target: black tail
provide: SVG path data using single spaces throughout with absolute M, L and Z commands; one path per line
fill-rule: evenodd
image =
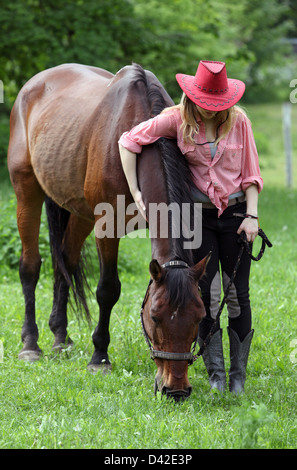
M 70 213 L 56 204 L 53 200 L 46 196 L 45 201 L 46 210 L 49 229 L 50 244 L 53 264 L 53 268 L 56 272 L 57 268 L 63 275 L 68 285 L 72 290 L 77 309 L 80 314 L 84 313 L 89 323 L 91 318 L 87 303 L 85 290 L 88 285 L 85 273 L 85 268 L 82 256 L 79 263 L 72 275 L 69 274 L 65 265 L 62 250 L 62 244 L 63 238 L 68 222 L 70 215 Z

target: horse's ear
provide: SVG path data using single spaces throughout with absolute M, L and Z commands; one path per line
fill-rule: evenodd
M 164 273 L 164 270 L 160 265 L 156 259 L 154 259 L 150 262 L 149 269 L 150 273 L 154 281 L 159 282 L 160 282 L 163 277 Z
M 210 251 L 207 256 L 206 256 L 201 260 L 194 266 L 191 268 L 193 273 L 194 273 L 195 280 L 198 281 L 202 278 L 205 273 L 206 269 L 206 267 L 211 257 L 212 252 Z

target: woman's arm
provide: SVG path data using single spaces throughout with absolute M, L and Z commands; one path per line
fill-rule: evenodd
M 251 184 L 246 190 L 245 194 L 246 194 L 247 209 L 246 212 L 248 214 L 257 217 L 258 215 L 258 188 L 256 184 Z M 239 228 L 237 232 L 239 235 L 243 231 L 246 233 L 247 239 L 250 243 L 254 241 L 258 233 L 258 220 L 253 218 L 245 218 Z
M 138 184 L 137 177 L 136 162 L 137 154 L 141 152 L 143 146 L 153 143 L 161 137 L 176 138 L 177 132 L 177 127 L 175 115 L 179 115 L 179 110 L 173 108 L 173 112 L 164 112 L 148 120 L 141 123 L 122 135 L 119 141 L 119 146 L 120 156 L 123 168 L 130 190 L 138 209 L 146 220 L 146 210 Z
M 142 199 L 142 196 L 138 186 L 137 176 L 136 161 L 137 155 L 123 147 L 120 143 L 119 148 L 122 165 L 129 187 L 131 193 L 138 209 L 146 220 L 146 209 Z

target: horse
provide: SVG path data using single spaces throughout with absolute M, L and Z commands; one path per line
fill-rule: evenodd
M 82 250 L 85 241 L 103 215 L 96 211 L 97 204 L 106 203 L 113 207 L 115 225 L 118 216 L 117 195 L 124 195 L 126 207 L 133 202 L 121 164 L 118 146 L 118 140 L 122 133 L 142 121 L 154 116 L 174 103 L 154 74 L 136 64 L 125 66 L 115 74 L 96 67 L 77 64 L 64 64 L 40 72 L 28 81 L 19 92 L 11 112 L 8 154 L 8 169 L 17 200 L 17 223 L 22 245 L 19 270 L 25 305 L 25 315 L 21 335 L 23 346 L 19 354 L 19 359 L 31 361 L 38 360 L 42 352 L 38 344 L 38 331 L 35 315 L 35 290 L 39 277 L 41 262 L 38 244 L 41 211 L 45 202 L 49 229 L 54 278 L 52 310 L 49 319 L 49 326 L 54 336 L 53 350 L 73 344 L 67 330 L 67 306 L 71 288 L 78 305 L 82 303 L 87 317 L 90 321 L 84 285 L 85 272 L 81 266 Z M 155 389 L 176 400 L 190 396 L 192 388 L 188 379 L 188 360 L 179 354 L 189 351 L 197 336 L 199 323 L 206 313 L 198 289 L 199 280 L 204 274 L 208 257 L 194 264 L 191 250 L 183 248 L 183 237 L 163 237 L 159 234 L 151 239 L 152 259 L 149 266 L 151 280 L 142 310 L 142 324 L 154 350 L 160 352 L 154 357 L 157 367 Z M 138 181 L 149 213 L 150 203 L 191 202 L 189 189 L 192 181 L 188 166 L 175 140 L 160 139 L 154 144 L 144 147 L 137 161 Z M 118 274 L 117 263 L 120 236 L 95 236 L 100 268 L 100 276 L 96 292 L 99 309 L 99 319 L 92 335 L 94 351 L 87 368 L 93 372 L 110 372 L 111 364 L 108 354 L 110 340 L 109 325 L 111 310 L 120 297 L 121 285 Z M 126 227 L 132 216 L 125 213 Z M 177 358 L 165 356 L 172 353 Z

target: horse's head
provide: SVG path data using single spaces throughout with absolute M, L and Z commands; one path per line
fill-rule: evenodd
M 198 326 L 205 313 L 204 305 L 199 292 L 198 281 L 203 276 L 209 256 L 207 256 L 192 268 L 184 267 L 185 263 L 168 267 L 160 266 L 157 260 L 152 260 L 150 264 L 151 281 L 142 307 L 142 318 L 144 333 L 152 355 L 158 368 L 155 380 L 155 392 L 159 390 L 168 397 L 172 397 L 177 401 L 191 395 L 192 387 L 188 379 L 188 365 L 192 357 L 191 347 L 198 337 Z

